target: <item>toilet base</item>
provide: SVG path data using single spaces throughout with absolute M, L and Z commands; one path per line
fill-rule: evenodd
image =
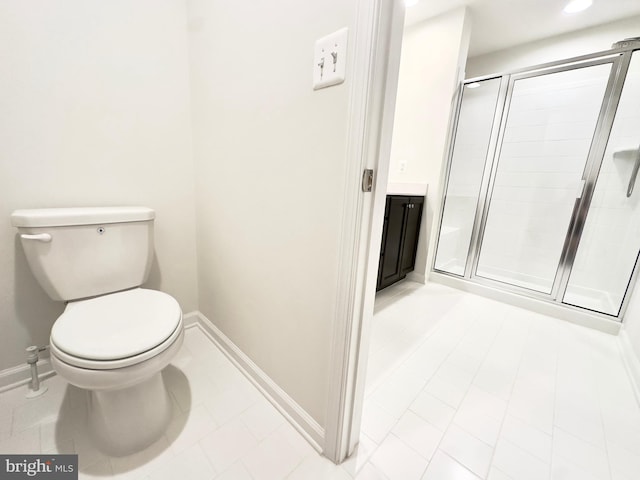
M 94 390 L 89 392 L 88 417 L 88 423 L 89 431 L 98 448 L 106 453 L 115 456 L 125 456 L 142 450 L 159 439 L 166 430 L 171 418 L 172 406 L 161 373 L 158 372 L 146 380 L 129 387 L 117 390 Z

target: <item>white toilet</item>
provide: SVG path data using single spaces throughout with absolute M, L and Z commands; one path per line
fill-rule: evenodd
M 99 207 L 17 210 L 11 216 L 12 225 L 18 228 L 25 254 L 33 274 L 50 297 L 55 300 L 68 302 L 65 310 L 52 327 L 50 342 L 52 364 L 57 373 L 71 384 L 89 391 L 89 428 L 99 447 L 113 455 L 125 455 L 143 449 L 161 436 L 170 420 L 171 404 L 160 372 L 172 359 L 181 347 L 184 335 L 181 308 L 174 298 L 163 292 L 139 288 L 147 279 L 153 258 L 153 232 L 154 210 L 143 207 Z

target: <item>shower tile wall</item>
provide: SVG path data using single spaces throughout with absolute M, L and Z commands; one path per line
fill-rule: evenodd
M 465 277 L 481 283 L 486 280 L 527 289 L 546 295 L 550 299 L 623 319 L 625 294 L 630 285 L 640 249 L 640 181 L 635 191 L 629 191 L 640 168 L 640 51 L 628 51 L 615 56 L 604 56 L 579 63 L 567 60 L 565 65 L 465 83 L 457 120 L 435 262 L 435 270 Z M 471 245 L 472 228 L 478 229 Z
M 610 70 L 610 65 L 599 66 L 516 80 L 507 120 L 478 267 L 478 275 L 549 293 L 552 285 L 594 132 Z
M 626 193 L 634 165 L 639 155 L 640 141 L 640 69 L 640 57 L 636 53 L 630 66 L 596 187 L 564 301 L 613 314 L 617 312 L 633 269 L 640 243 L 640 182 L 631 197 L 627 198 Z

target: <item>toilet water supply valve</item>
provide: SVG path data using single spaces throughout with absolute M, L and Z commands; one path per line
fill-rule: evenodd
M 26 348 L 27 358 L 27 363 L 30 367 L 31 377 L 28 393 L 26 395 L 27 398 L 31 398 L 39 396 L 45 393 L 48 389 L 46 386 L 41 388 L 38 374 L 37 363 L 39 359 L 39 352 L 47 349 L 47 347 L 30 346 Z

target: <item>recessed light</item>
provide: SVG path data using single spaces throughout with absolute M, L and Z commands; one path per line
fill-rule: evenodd
M 406 7 L 410 7 L 415 5 L 420 1 L 418 0 L 404 0 L 404 3 Z
M 580 12 L 585 10 L 591 6 L 593 2 L 592 0 L 571 0 L 565 7 L 563 10 L 566 13 L 571 14 Z
M 480 83 L 476 82 L 474 82 L 466 85 L 467 88 L 473 89 L 477 88 L 481 86 Z

